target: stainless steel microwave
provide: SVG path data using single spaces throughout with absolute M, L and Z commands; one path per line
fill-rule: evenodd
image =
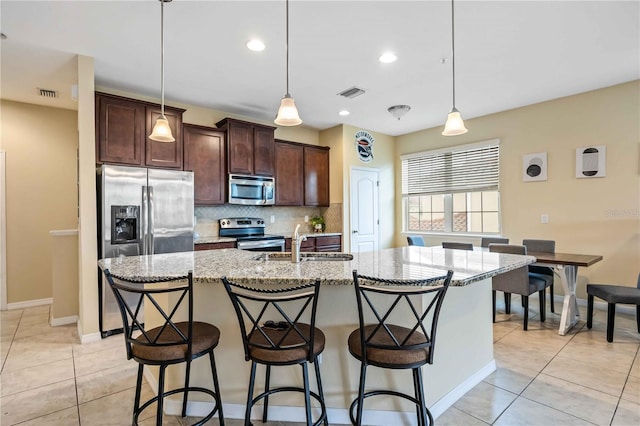
M 229 204 L 254 205 L 271 205 L 275 204 L 275 181 L 273 177 L 235 175 L 231 174 L 229 177 Z

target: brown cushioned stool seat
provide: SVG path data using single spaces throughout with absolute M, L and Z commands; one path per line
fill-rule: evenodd
M 116 298 L 122 318 L 128 359 L 133 359 L 139 363 L 133 409 L 132 424 L 137 426 L 139 416 L 147 408 L 156 402 L 156 425 L 163 425 L 163 403 L 166 396 L 182 393 L 182 417 L 187 417 L 188 397 L 190 393 L 206 394 L 213 399 L 212 410 L 193 425 L 204 425 L 218 412 L 220 425 L 224 425 L 224 418 L 214 355 L 214 350 L 219 343 L 220 331 L 216 326 L 203 322 L 193 321 L 193 275 L 190 271 L 187 276 L 171 277 L 151 281 L 139 280 L 130 280 L 114 276 L 106 269 L 104 274 Z M 213 382 L 213 390 L 209 388 L 190 386 L 190 367 L 193 360 L 208 354 Z M 158 366 L 158 394 L 145 402 L 140 403 L 144 365 Z M 186 365 L 184 386 L 165 391 L 165 373 L 167 366 L 181 363 Z M 188 318 L 186 321 L 178 321 L 173 317 L 186 310 Z M 135 315 L 143 310 L 150 320 L 144 322 Z
M 315 324 L 317 303 L 320 286 L 320 281 L 293 286 L 255 283 L 248 285 L 231 282 L 224 276 L 222 280 L 238 318 L 246 361 L 251 361 L 251 367 L 244 424 L 251 425 L 251 409 L 258 402 L 263 400 L 263 410 L 262 421 L 266 423 L 268 416 L 269 396 L 281 392 L 299 392 L 304 394 L 305 402 L 306 425 L 328 424 L 318 359 L 325 347 L 325 335 Z M 302 369 L 303 387 L 290 386 L 270 387 L 271 366 L 286 366 L 288 365 L 300 365 Z M 265 391 L 253 397 L 257 364 L 265 365 Z M 308 363 L 314 364 L 318 393 L 311 391 L 309 386 Z M 316 420 L 312 420 L 312 397 L 319 405 L 321 413 Z
M 361 362 L 358 397 L 352 403 L 349 410 L 351 422 L 355 425 L 363 424 L 364 399 L 371 397 L 383 395 L 403 398 L 415 404 L 417 413 L 417 425 L 422 426 L 432 426 L 434 421 L 425 401 L 421 366 L 433 363 L 437 323 L 441 307 L 453 273 L 449 270 L 447 275 L 417 280 L 402 280 L 386 279 L 361 275 L 355 269 L 353 273 L 358 311 L 359 327 L 350 334 L 347 341 L 350 354 Z M 410 369 L 413 376 L 414 396 L 390 389 L 365 390 L 367 366 L 394 369 Z M 365 325 L 364 318 L 376 319 Z

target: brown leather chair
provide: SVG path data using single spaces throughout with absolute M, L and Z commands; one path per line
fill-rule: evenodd
M 325 334 L 315 326 L 317 303 L 320 286 L 320 281 L 296 286 L 272 286 L 264 287 L 235 284 L 223 276 L 222 280 L 230 298 L 239 321 L 246 361 L 252 361 L 245 416 L 245 425 L 250 425 L 251 408 L 260 400 L 264 400 L 262 421 L 267 422 L 269 395 L 281 392 L 301 392 L 305 395 L 306 425 L 328 424 L 318 359 L 325 346 Z M 270 375 L 272 366 L 287 366 L 300 365 L 302 369 L 303 387 L 287 387 L 270 388 Z M 265 391 L 257 396 L 253 397 L 257 364 L 266 366 Z M 308 375 L 308 363 L 314 363 L 318 393 L 310 391 Z M 312 421 L 311 397 L 320 404 L 321 413 L 316 422 Z
M 637 282 L 637 288 L 616 285 L 600 284 L 587 284 L 588 301 L 587 318 L 587 325 L 588 329 L 592 328 L 593 309 L 594 297 L 597 297 L 607 302 L 608 306 L 607 327 L 607 341 L 612 343 L 613 339 L 615 318 L 615 307 L 617 303 L 628 304 L 636 304 L 636 319 L 638 332 L 640 333 L 640 273 Z
M 364 400 L 369 397 L 383 395 L 400 397 L 415 403 L 419 426 L 433 425 L 433 417 L 426 406 L 421 369 L 423 365 L 433 363 L 438 318 L 442 304 L 453 274 L 450 270 L 447 275 L 421 280 L 388 280 L 360 275 L 354 269 L 353 274 L 358 309 L 359 327 L 348 336 L 349 353 L 361 362 L 358 396 L 351 404 L 350 411 L 351 423 L 361 426 Z M 367 366 L 392 369 L 412 369 L 415 394 L 413 396 L 387 389 L 364 392 Z M 403 325 L 391 320 L 394 311 L 413 311 L 415 319 Z M 421 302 L 432 294 L 431 303 L 424 303 L 424 308 L 414 305 L 413 296 Z M 366 324 L 364 318 L 377 318 L 377 320 Z M 380 305 L 376 306 L 375 301 L 379 301 Z M 383 305 L 385 310 L 379 313 Z M 354 408 L 357 412 L 354 416 Z
M 218 328 L 208 323 L 193 321 L 193 276 L 191 271 L 185 276 L 148 281 L 144 280 L 133 281 L 112 275 L 108 269 L 103 272 L 114 293 L 122 316 L 127 355 L 127 359 L 133 359 L 139 363 L 133 412 L 132 424 L 137 425 L 140 414 L 148 407 L 157 402 L 156 413 L 156 425 L 162 425 L 164 396 L 183 393 L 182 408 L 182 417 L 186 416 L 188 394 L 194 392 L 207 394 L 214 399 L 214 407 L 208 414 L 193 425 L 204 425 L 218 412 L 220 425 L 224 425 L 224 419 L 214 355 L 214 350 L 219 343 L 220 332 Z M 209 355 L 214 390 L 189 385 L 191 361 L 207 354 Z M 144 365 L 159 366 L 158 387 L 158 394 L 141 405 L 140 402 Z M 165 391 L 165 371 L 168 366 L 186 362 L 185 387 Z M 151 327 L 148 323 L 140 321 L 136 315 L 144 306 L 146 316 L 165 319 L 160 325 Z M 187 307 L 189 319 L 176 322 L 175 313 Z
M 493 323 L 495 322 L 496 308 L 496 291 L 503 291 L 506 297 L 513 293 L 521 295 L 524 309 L 524 319 L 523 328 L 526 332 L 528 328 L 528 310 L 529 304 L 528 296 L 536 292 L 539 292 L 540 304 L 540 319 L 542 323 L 546 320 L 545 307 L 545 295 L 546 281 L 530 276 L 526 266 L 497 275 L 492 278 Z M 522 245 L 494 244 L 489 244 L 489 251 L 492 252 L 525 255 L 527 254 L 527 248 Z

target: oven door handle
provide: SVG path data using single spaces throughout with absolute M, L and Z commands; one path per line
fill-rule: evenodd
M 284 240 L 268 240 L 268 242 L 264 240 L 260 241 L 237 241 L 237 249 L 249 249 L 256 248 L 275 247 L 273 248 L 284 246 Z M 273 250 L 276 251 L 278 250 Z

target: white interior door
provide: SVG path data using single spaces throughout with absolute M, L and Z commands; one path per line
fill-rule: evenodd
M 378 171 L 370 169 L 352 168 L 351 171 L 350 190 L 351 234 L 351 252 L 355 253 L 378 250 L 379 242 L 379 216 Z

